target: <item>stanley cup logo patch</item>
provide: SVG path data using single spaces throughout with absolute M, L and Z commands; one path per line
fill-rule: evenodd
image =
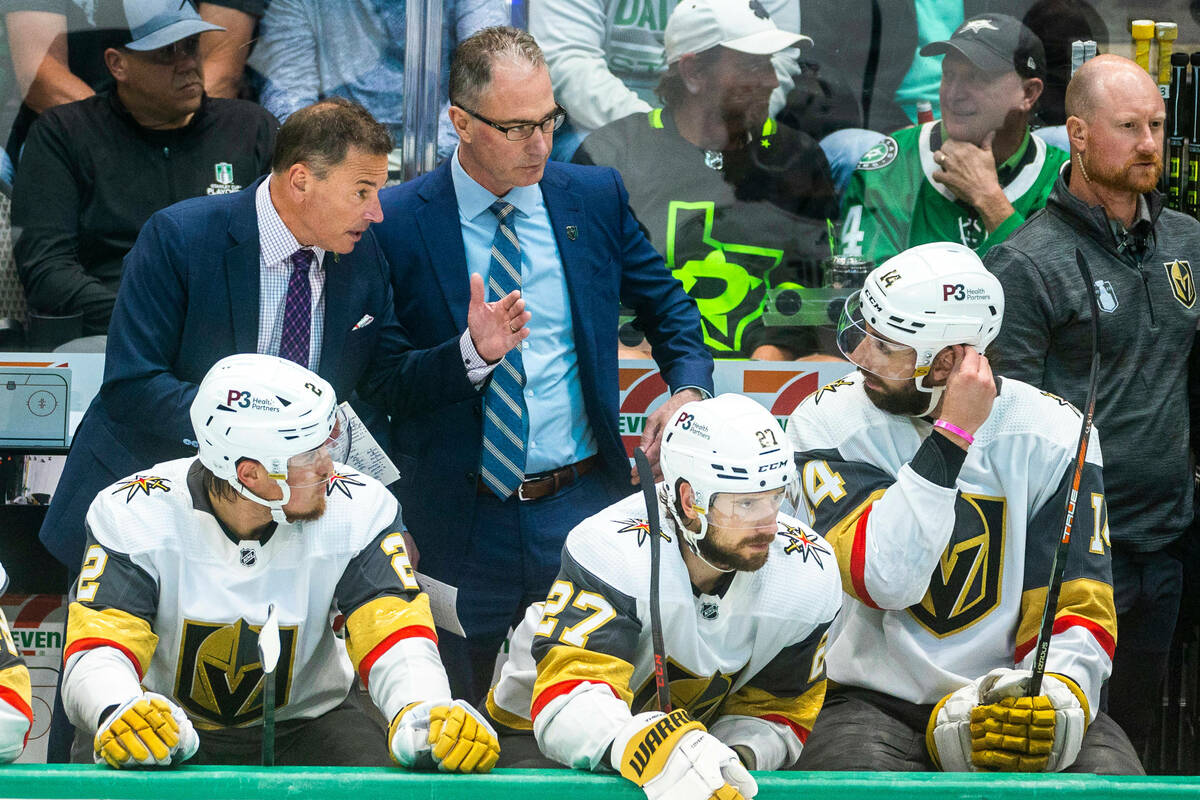
M 1196 298 L 1196 292 L 1192 272 L 1188 260 L 1176 260 L 1163 263 L 1175 298 L 1186 308 L 1192 308 Z
M 229 162 L 221 162 L 214 164 L 215 182 L 222 185 L 230 185 L 233 181 L 233 165 Z

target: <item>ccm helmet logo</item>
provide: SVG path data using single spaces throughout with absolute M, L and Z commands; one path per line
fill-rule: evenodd
M 784 460 L 785 461 L 776 462 L 760 466 L 758 470 L 759 473 L 773 471 L 787 466 L 788 461 Z
M 960 301 L 966 297 L 964 284 L 943 284 L 943 300 L 946 301 L 952 299 Z
M 249 392 L 237 390 L 228 390 L 226 405 L 236 405 L 242 408 L 248 408 L 251 403 L 251 396 Z

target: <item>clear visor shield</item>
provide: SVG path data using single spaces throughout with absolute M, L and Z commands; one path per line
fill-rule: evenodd
M 914 348 L 881 337 L 869 331 L 861 309 L 861 291 L 852 294 L 847 299 L 838 324 L 837 341 L 840 350 L 849 361 L 861 369 L 882 378 L 893 380 L 907 380 L 915 377 L 917 355 Z
M 709 508 L 709 522 L 725 530 L 750 530 L 774 525 L 786 494 L 784 487 L 762 492 L 739 494 L 722 492 L 714 495 Z
M 333 429 L 324 443 L 318 447 L 287 459 L 288 473 L 287 483 L 293 489 L 301 489 L 325 483 L 332 468 L 332 462 L 345 463 L 349 456 L 351 441 L 351 427 L 343 409 L 339 406 L 336 410 Z

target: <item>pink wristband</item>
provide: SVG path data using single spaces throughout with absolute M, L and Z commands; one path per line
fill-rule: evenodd
M 943 429 L 962 438 L 968 445 L 973 444 L 974 440 L 973 436 L 962 429 L 942 419 L 938 419 L 933 423 L 933 427 Z

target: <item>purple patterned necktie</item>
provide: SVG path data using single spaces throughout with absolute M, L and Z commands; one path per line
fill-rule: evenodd
M 313 252 L 305 248 L 301 248 L 291 255 L 290 259 L 293 266 L 293 270 L 289 279 L 285 301 L 279 356 L 305 367 L 309 366 L 309 349 L 311 322 L 311 285 L 309 281 L 309 274 Z

